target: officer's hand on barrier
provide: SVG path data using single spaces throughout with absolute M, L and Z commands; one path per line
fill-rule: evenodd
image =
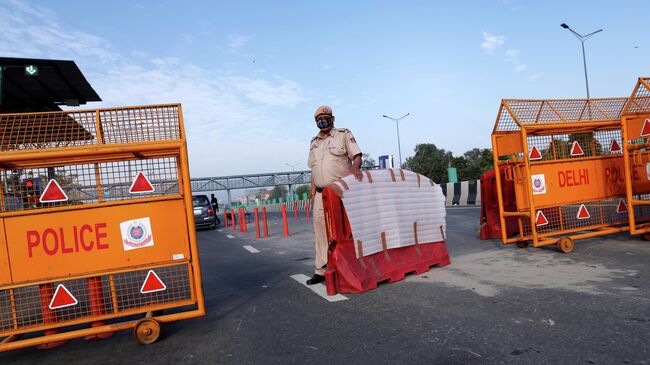
M 357 180 L 358 181 L 362 181 L 363 177 L 363 173 L 358 169 L 352 169 L 351 172 L 351 174 L 353 174 Z

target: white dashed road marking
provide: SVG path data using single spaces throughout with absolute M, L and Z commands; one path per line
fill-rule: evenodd
M 303 274 L 294 274 L 296 275 L 291 275 L 291 279 L 292 278 L 304 286 L 308 288 L 325 299 L 331 302 L 336 302 L 346 300 L 350 299 L 340 294 L 338 294 L 331 296 L 327 295 L 326 288 L 324 284 L 307 285 L 306 282 L 310 277 Z
M 252 253 L 259 253 L 260 251 L 254 248 L 254 247 L 250 245 L 246 245 L 244 246 L 243 247 L 243 248 Z
M 234 236 L 229 234 L 226 236 L 230 239 L 232 239 L 236 237 Z

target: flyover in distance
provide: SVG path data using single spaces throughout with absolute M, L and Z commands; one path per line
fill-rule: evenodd
M 192 192 L 206 192 L 223 190 L 227 191 L 229 205 L 232 201 L 231 196 L 231 191 L 237 189 L 246 189 L 270 187 L 287 185 L 290 192 L 293 185 L 311 184 L 311 170 L 306 170 L 302 171 L 266 173 L 244 175 L 239 175 L 216 177 L 194 178 L 190 178 Z

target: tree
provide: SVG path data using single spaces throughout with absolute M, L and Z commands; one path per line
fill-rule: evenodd
M 467 159 L 463 156 L 458 156 L 460 157 L 453 157 L 451 160 L 451 167 L 452 167 L 456 168 L 457 172 L 457 177 L 459 181 L 467 180 L 466 176 L 466 172 L 468 167 L 468 163 Z
M 481 157 L 480 166 L 481 175 L 486 173 L 492 169 L 494 168 L 494 164 L 493 153 L 491 149 L 483 149 L 481 153 Z
M 375 168 L 377 165 L 374 159 L 370 157 L 371 156 L 367 153 L 362 153 L 362 163 L 361 168 Z
M 277 185 L 272 189 L 270 199 L 277 199 L 286 197 L 287 193 L 287 189 L 285 186 L 281 185 Z
M 401 167 L 403 167 L 432 179 L 438 183 L 448 181 L 447 170 L 453 157 L 452 152 L 437 148 L 434 144 L 417 144 L 414 151 L 415 152 L 414 156 L 408 157 Z
M 298 198 L 301 199 L 305 193 L 306 193 L 308 197 L 311 191 L 311 187 L 308 185 L 301 185 L 295 189 L 295 194 L 298 195 Z
M 460 181 L 479 180 L 480 176 L 491 169 L 493 165 L 492 157 L 492 153 L 490 149 L 484 149 L 474 148 L 474 149 L 467 151 L 460 157 L 455 157 L 452 162 L 452 166 L 458 168 L 458 178 Z

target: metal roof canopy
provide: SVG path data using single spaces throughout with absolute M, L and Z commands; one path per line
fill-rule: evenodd
M 77 106 L 96 101 L 102 101 L 98 95 L 85 78 L 74 61 L 62 60 L 35 59 L 21 58 L 8 58 L 0 57 L 1 76 L 0 81 L 0 113 L 38 112 L 47 111 L 60 111 L 59 105 Z M 29 65 L 38 66 L 38 74 L 33 76 L 27 76 L 24 68 Z

